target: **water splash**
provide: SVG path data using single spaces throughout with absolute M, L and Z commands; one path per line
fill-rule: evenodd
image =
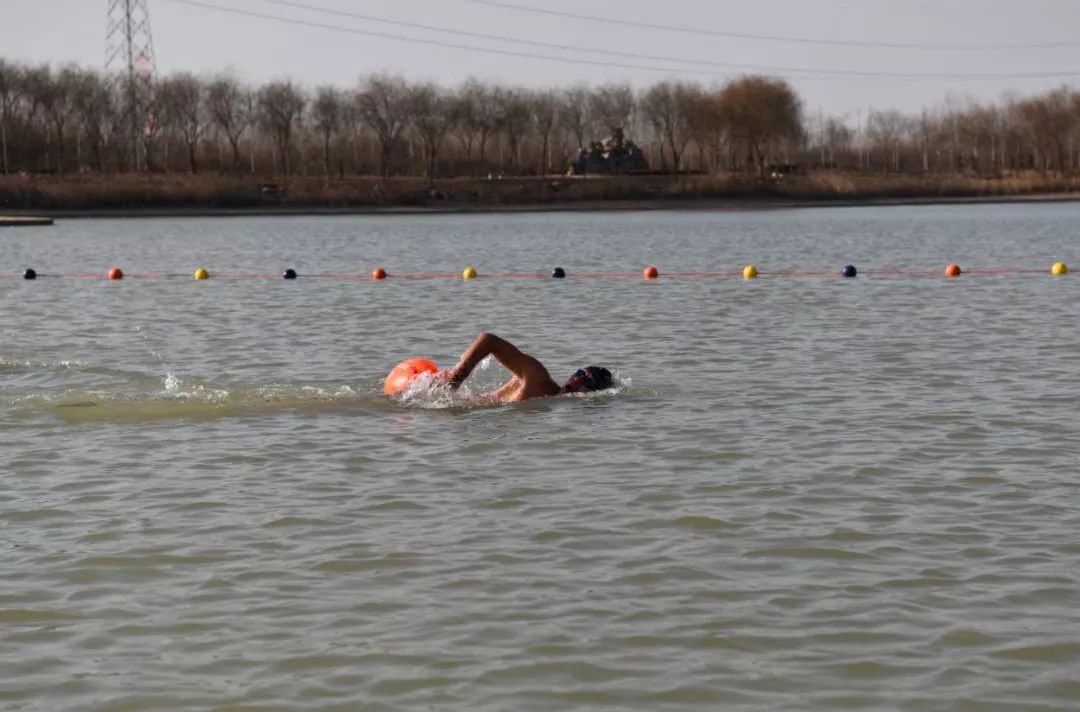
M 490 356 L 477 367 L 467 384 L 455 390 L 437 375 L 425 374 L 415 380 L 400 396 L 384 397 L 377 382 L 316 384 L 285 382 L 216 384 L 170 372 L 163 377 L 137 372 L 115 372 L 76 361 L 48 362 L 47 367 L 77 369 L 91 372 L 108 371 L 108 384 L 40 390 L 26 394 L 11 394 L 3 399 L 12 409 L 7 413 L 22 419 L 51 415 L 68 422 L 143 422 L 172 419 L 208 419 L 292 410 L 310 411 L 373 407 L 381 411 L 392 411 L 403 407 L 431 410 L 461 409 L 466 410 L 503 405 L 490 396 L 505 382 L 509 374 Z M 613 387 L 604 391 L 573 395 L 574 398 L 599 399 L 628 391 L 631 379 L 615 372 Z M 7 359 L 0 361 L 0 368 L 39 369 L 47 365 Z
M 405 391 L 401 393 L 397 400 L 402 406 L 429 409 L 443 409 L 462 406 L 470 406 L 476 403 L 477 397 L 469 387 L 463 386 L 456 389 L 451 388 L 450 384 L 440 378 L 437 374 L 425 373 L 413 380 Z
M 435 374 L 423 374 L 415 379 L 406 390 L 394 399 L 402 406 L 427 409 L 472 408 L 502 405 L 501 401 L 495 399 L 492 394 L 505 383 L 508 374 L 492 356 L 488 356 L 477 365 L 466 384 L 454 390 Z M 613 381 L 611 388 L 593 392 L 569 394 L 562 396 L 589 400 L 607 398 L 628 391 L 632 384 L 632 378 L 612 371 Z
M 378 393 L 374 384 L 357 387 L 347 384 L 254 383 L 230 384 L 227 388 L 168 372 L 164 378 L 157 379 L 138 374 L 105 387 L 73 387 L 41 391 L 4 400 L 13 408 L 7 412 L 16 418 L 23 419 L 52 415 L 70 423 L 87 422 L 142 422 L 173 419 L 209 419 L 293 410 L 312 411 L 373 406 L 381 408 L 392 407 Z
M 15 372 L 39 370 L 72 370 L 85 368 L 90 365 L 86 362 L 75 360 L 41 361 L 20 360 L 9 358 L 4 356 L 0 356 L 0 372 Z
M 184 380 L 171 373 L 166 373 L 161 394 L 164 398 L 176 400 L 190 400 L 200 402 L 223 403 L 228 401 L 230 394 L 228 390 L 210 387 L 192 380 Z

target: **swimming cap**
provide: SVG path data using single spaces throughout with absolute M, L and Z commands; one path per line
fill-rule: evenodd
M 592 365 L 586 367 L 594 383 L 594 388 L 591 390 L 604 390 L 612 387 L 613 383 L 613 378 L 611 373 L 608 369 L 598 366 Z

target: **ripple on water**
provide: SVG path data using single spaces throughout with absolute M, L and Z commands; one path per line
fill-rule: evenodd
M 1041 645 L 1028 645 L 1000 648 L 990 653 L 994 657 L 1007 659 L 1012 661 L 1036 663 L 1041 662 L 1051 662 L 1060 663 L 1080 660 L 1080 641 L 1064 641 L 1064 642 Z

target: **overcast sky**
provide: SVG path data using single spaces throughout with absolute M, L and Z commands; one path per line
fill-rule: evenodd
M 750 72 L 785 76 L 802 96 L 808 113 L 842 116 L 852 122 L 869 107 L 913 112 L 941 107 L 947 101 L 998 101 L 1008 90 L 1025 96 L 1064 84 L 1080 87 L 1080 2 L 1073 0 L 669 0 L 658 2 L 599 0 L 369 0 L 149 0 L 157 69 L 163 73 L 186 70 L 204 74 L 225 70 L 252 81 L 286 77 L 308 84 L 355 85 L 360 74 L 383 70 L 453 86 L 469 76 L 532 87 L 627 81 L 639 88 L 666 77 L 693 79 L 708 84 Z M 107 0 L 0 0 L 0 56 L 20 61 L 104 66 Z M 625 25 L 528 11 L 521 8 L 617 19 Z M 292 23 L 198 7 L 194 3 L 289 19 Z M 907 78 L 855 76 L 852 72 L 949 76 Z M 319 12 L 311 7 L 364 15 L 369 19 Z M 402 38 L 415 38 L 459 47 L 416 44 Z M 483 52 L 479 48 L 536 55 L 529 57 Z M 831 75 L 803 73 L 799 69 L 839 72 Z M 609 54 L 551 47 L 565 45 Z M 427 29 L 375 20 L 426 25 Z

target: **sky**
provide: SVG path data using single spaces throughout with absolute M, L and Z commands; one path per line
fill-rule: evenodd
M 363 75 L 383 71 L 452 86 L 470 77 L 533 88 L 626 82 L 640 89 L 665 78 L 719 84 L 747 73 L 785 77 L 802 97 L 807 114 L 839 117 L 852 124 L 872 110 L 897 109 L 910 114 L 971 102 L 998 102 L 1008 93 L 1026 97 L 1065 84 L 1080 88 L 1080 1 L 1066 0 L 669 0 L 658 2 L 605 0 L 148 0 L 157 69 L 161 74 L 184 70 L 206 75 L 224 71 L 253 82 L 283 78 L 313 85 L 355 86 Z M 0 57 L 15 61 L 105 67 L 108 0 L 0 0 Z

